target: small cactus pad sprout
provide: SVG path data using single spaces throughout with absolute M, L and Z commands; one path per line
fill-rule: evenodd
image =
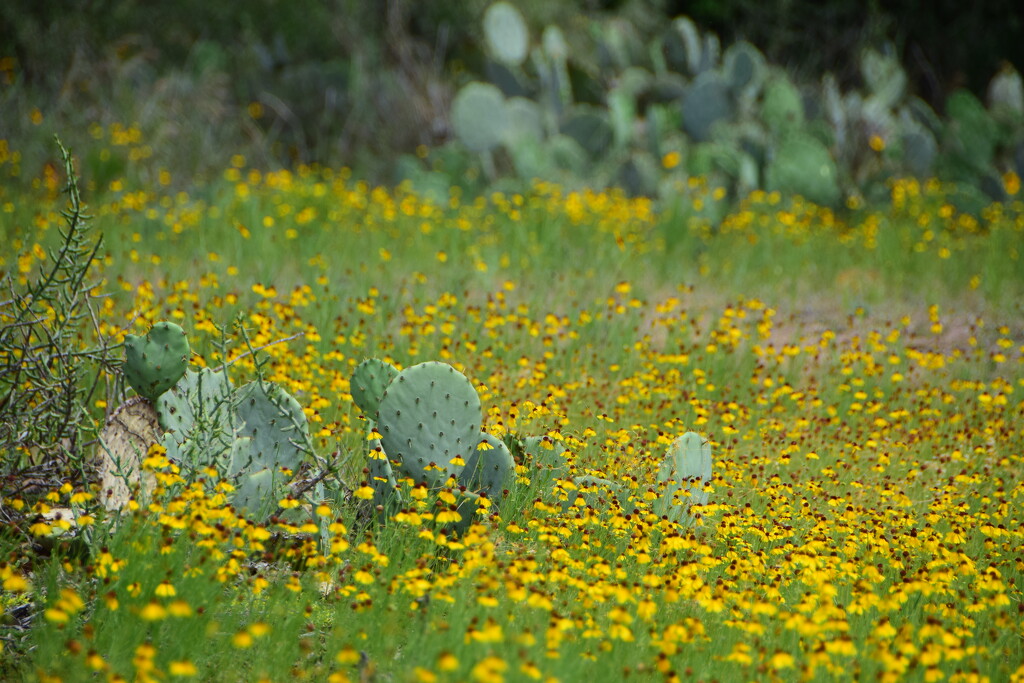
M 712 459 L 710 442 L 694 432 L 688 432 L 676 440 L 670 448 L 658 474 L 659 481 L 664 483 L 665 487 L 661 497 L 654 502 L 654 512 L 677 522 L 693 519 L 688 515 L 690 505 L 706 505 L 709 493 L 703 489 L 712 479 Z
M 376 416 L 381 398 L 386 388 L 398 373 L 398 369 L 386 362 L 376 358 L 369 358 L 360 363 L 354 370 L 350 380 L 350 390 L 353 400 L 365 416 L 371 419 Z
M 125 358 L 123 369 L 126 380 L 138 394 L 153 402 L 162 394 L 172 388 L 186 372 L 190 355 L 190 349 L 186 334 L 181 327 L 174 323 L 165 321 L 156 323 L 144 337 L 128 334 L 125 340 Z
M 377 423 L 383 447 L 389 458 L 400 465 L 403 474 L 417 482 L 424 482 L 433 487 L 441 486 L 450 476 L 458 476 L 479 442 L 482 414 L 479 396 L 468 379 L 449 364 L 431 361 L 410 367 L 400 372 L 387 388 L 380 402 Z

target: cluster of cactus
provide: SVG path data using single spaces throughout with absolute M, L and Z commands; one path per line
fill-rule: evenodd
M 702 32 L 688 17 L 677 18 L 657 36 L 643 36 L 628 22 L 614 18 L 594 26 L 594 51 L 570 51 L 568 39 L 558 27 L 546 26 L 539 38 L 531 36 L 524 19 L 513 5 L 501 0 L 491 5 L 483 17 L 485 65 L 482 79 L 465 84 L 453 100 L 450 123 L 459 146 L 479 155 L 488 180 L 510 173 L 526 181 L 537 177 L 570 186 L 620 186 L 633 195 L 678 197 L 688 177 L 699 175 L 730 191 L 723 200 L 760 188 L 801 195 L 821 205 L 840 205 L 845 192 L 884 188 L 884 179 L 897 175 L 938 176 L 983 189 L 991 198 L 1000 198 L 999 172 L 1012 169 L 1024 176 L 1024 87 L 1019 74 L 1009 65 L 991 82 L 988 108 L 962 90 L 950 97 L 944 121 L 925 102 L 908 94 L 906 74 L 893 57 L 868 49 L 859 58 L 865 91 L 841 93 L 833 76 L 797 86 L 782 68 L 771 65 L 754 46 L 741 40 L 723 49 L 714 33 Z M 439 195 L 446 182 L 438 171 L 425 171 L 408 159 L 401 172 L 412 181 Z M 702 208 L 702 216 L 713 221 L 725 214 L 724 200 Z M 451 154 L 439 153 L 453 172 Z M 662 163 L 675 154 L 683 163 Z
M 350 380 L 351 394 L 369 424 L 369 450 L 366 469 L 369 486 L 374 490 L 373 501 L 382 521 L 402 503 L 402 482 L 435 490 L 448 486 L 456 487 L 463 499 L 456 507 L 461 520 L 453 526 L 460 533 L 469 527 L 481 496 L 500 508 L 514 480 L 515 462 L 504 442 L 481 430 L 482 412 L 479 396 L 469 379 L 449 364 L 432 361 L 412 366 L 402 371 L 379 359 L 367 359 L 356 367 Z
M 373 489 L 372 503 L 382 523 L 403 506 L 403 492 L 419 485 L 435 491 L 443 489 L 457 490 L 462 499 L 453 504 L 461 519 L 450 527 L 462 534 L 471 523 L 481 498 L 486 498 L 500 513 L 514 485 L 517 460 L 532 471 L 545 472 L 558 483 L 562 511 L 569 511 L 579 497 L 570 492 L 579 491 L 588 505 L 598 508 L 602 500 L 599 490 L 620 491 L 617 483 L 590 475 L 572 476 L 545 437 L 507 435 L 503 440 L 480 430 L 482 414 L 479 396 L 467 377 L 446 363 L 431 361 L 415 365 L 401 371 L 385 361 L 371 357 L 356 366 L 350 380 L 350 394 L 369 425 L 365 485 Z M 656 513 L 678 523 L 688 523 L 694 519 L 689 507 L 708 504 L 707 484 L 711 481 L 711 454 L 709 442 L 691 431 L 676 440 L 657 475 L 665 490 L 654 506 Z
M 113 472 L 125 479 L 139 480 L 138 463 L 153 440 L 166 448 L 167 456 L 186 472 L 197 472 L 212 466 L 233 485 L 232 504 L 240 511 L 258 519 L 275 508 L 291 476 L 313 453 L 306 417 L 299 403 L 277 384 L 260 379 L 235 389 L 224 368 L 192 370 L 188 367 L 189 349 L 184 331 L 174 323 L 159 322 L 143 337 L 127 336 L 123 372 L 128 383 L 145 401 L 131 401 L 133 412 L 144 411 L 141 421 L 158 426 L 162 434 L 140 439 L 137 429 L 129 430 L 121 420 L 110 420 L 102 435 L 101 470 L 107 480 Z M 119 497 L 105 501 L 109 507 L 118 507 L 125 501 Z M 135 452 L 129 454 L 121 444 L 128 444 Z

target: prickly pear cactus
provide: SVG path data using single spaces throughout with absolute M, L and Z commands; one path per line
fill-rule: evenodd
M 254 466 L 252 455 L 252 444 L 250 438 L 238 438 L 232 444 L 228 474 L 234 482 L 235 489 L 231 499 L 232 505 L 239 511 L 254 517 L 260 517 L 271 510 L 277 503 L 276 489 L 281 488 L 282 475 L 269 466 Z
M 160 396 L 156 402 L 157 418 L 163 430 L 172 436 L 173 440 L 180 445 L 192 439 L 194 432 L 206 432 L 209 437 L 213 431 L 224 432 L 218 453 L 228 449 L 234 437 L 231 403 L 232 386 L 225 370 L 214 371 L 203 367 L 199 372 L 188 370 L 175 386 Z M 208 451 L 211 443 L 193 443 Z M 216 431 L 206 427 L 217 426 Z M 205 429 L 197 429 L 197 423 Z
M 479 396 L 468 379 L 449 364 L 431 361 L 405 369 L 391 382 L 380 401 L 377 423 L 384 451 L 392 461 L 398 463 L 403 473 L 417 482 L 424 482 L 433 487 L 441 486 L 450 476 L 458 477 L 469 457 L 474 453 L 478 443 L 482 414 Z
M 273 383 L 256 381 L 244 386 L 237 391 L 234 397 L 234 405 L 242 424 L 239 433 L 241 437 L 251 439 L 250 455 L 252 460 L 251 467 L 258 470 L 268 466 L 277 472 L 283 467 L 293 471 L 297 470 L 309 448 L 310 441 L 307 419 L 299 403 L 281 387 Z
M 698 76 L 684 94 L 682 100 L 683 129 L 694 141 L 703 142 L 711 139 L 714 124 L 732 119 L 734 112 L 734 105 L 728 84 L 717 72 L 709 71 Z
M 505 99 L 503 93 L 494 85 L 478 82 L 472 82 L 465 85 L 456 95 L 451 106 L 451 123 L 456 136 L 469 149 L 478 152 L 487 152 L 501 144 L 508 122 Z
M 99 500 L 107 510 L 121 509 L 127 504 L 132 494 L 132 488 L 139 486 L 145 495 L 154 489 L 156 482 L 152 472 L 142 471 L 141 464 L 148 452 L 150 445 L 157 442 L 160 432 L 155 411 L 151 403 L 141 397 L 135 397 L 125 402 L 112 413 L 99 435 L 99 447 L 97 451 L 97 468 L 101 486 Z
M 742 94 L 753 95 L 761 86 L 764 77 L 765 65 L 765 59 L 758 49 L 746 41 L 738 41 L 730 46 L 726 51 L 723 57 L 723 70 L 730 88 L 733 93 L 738 96 Z
M 379 510 L 378 517 L 379 521 L 386 521 L 391 510 L 401 505 L 402 497 L 398 490 L 398 485 L 391 465 L 378 438 L 369 441 L 369 451 L 367 455 L 367 462 L 368 482 L 374 493 L 372 501 L 375 508 Z M 371 434 L 373 431 L 373 423 L 371 422 Z
M 376 416 L 381 398 L 386 388 L 398 373 L 398 369 L 386 362 L 375 358 L 370 358 L 361 362 L 354 370 L 350 380 L 350 390 L 353 400 L 363 413 L 363 415 L 369 418 Z
M 469 490 L 484 494 L 497 505 L 502 501 L 503 493 L 511 487 L 515 471 L 515 462 L 511 453 L 505 443 L 497 437 L 485 432 L 480 434 L 480 441 L 473 453 L 468 459 L 459 480 Z
M 153 402 L 162 394 L 172 388 L 186 372 L 190 355 L 190 347 L 184 330 L 174 322 L 157 322 L 144 337 L 128 334 L 125 340 L 125 358 L 123 369 L 126 380 L 138 394 Z
M 836 164 L 829 151 L 820 141 L 805 133 L 794 131 L 784 137 L 774 154 L 765 171 L 766 189 L 779 191 L 784 194 L 798 194 L 813 202 L 823 206 L 835 206 L 839 201 L 841 193 L 838 183 L 838 172 Z
M 800 94 L 796 87 L 784 74 L 776 73 L 769 80 L 765 86 L 761 108 L 761 117 L 768 128 L 774 135 L 781 135 L 786 132 L 801 127 L 804 122 L 804 110 Z
M 707 505 L 709 493 L 703 489 L 712 479 L 712 459 L 710 442 L 694 432 L 687 432 L 672 444 L 658 473 L 658 480 L 665 485 L 662 495 L 654 503 L 654 512 L 677 522 L 691 520 L 689 509 L 691 505 Z
M 607 153 L 614 140 L 614 131 L 606 113 L 599 108 L 589 105 L 578 105 L 567 113 L 561 127 L 561 133 L 577 141 L 592 159 L 596 159 Z
M 527 57 L 529 46 L 529 35 L 526 23 L 521 13 L 511 3 L 500 0 L 489 7 L 484 15 L 483 24 L 485 38 L 490 52 L 494 58 L 510 66 L 519 66 Z

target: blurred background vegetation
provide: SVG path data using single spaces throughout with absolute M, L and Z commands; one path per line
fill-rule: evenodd
M 509 60 L 485 26 L 490 0 L 461 2 L 276 0 L 153 3 L 134 0 L 8 0 L 0 5 L 0 138 L 17 151 L 24 178 L 37 178 L 56 162 L 51 139 L 56 131 L 83 160 L 83 179 L 97 192 L 119 178 L 181 186 L 212 180 L 240 154 L 248 165 L 267 168 L 312 164 L 347 168 L 376 184 L 409 180 L 429 193 L 460 184 L 479 191 L 510 177 L 541 177 L 569 184 L 624 185 L 635 194 L 663 195 L 666 181 L 710 173 L 733 194 L 758 187 L 802 192 L 825 204 L 865 191 L 891 174 L 943 175 L 969 184 L 976 202 L 999 198 L 1007 172 L 1022 172 L 1024 141 L 1016 97 L 1024 61 L 1024 20 L 1015 0 L 968 3 L 939 0 L 931 3 L 789 0 L 584 0 L 571 4 L 534 0 L 512 3 L 528 33 L 528 58 Z M 452 120 L 453 100 L 468 83 L 493 86 L 544 123 L 533 135 L 534 157 L 523 158 L 521 139 L 498 133 L 493 144 L 460 134 Z M 817 137 L 793 143 L 793 132 L 778 125 L 765 104 L 775 81 L 802 98 L 796 118 Z M 735 80 L 727 52 L 738 43 L 755 46 L 751 56 L 770 65 L 752 89 Z M 704 115 L 711 127 L 696 128 L 686 96 L 701 102 L 710 75 L 721 75 L 727 91 L 711 83 L 726 110 Z M 788 187 L 788 167 L 820 167 L 824 185 Z M 1003 72 L 1009 78 L 1007 107 L 992 106 L 993 78 Z M 694 39 L 703 51 L 702 64 L 692 64 Z M 697 33 L 671 21 L 688 15 Z M 888 87 L 880 107 L 864 105 Z M 675 66 L 673 48 L 691 59 Z M 922 153 L 904 163 L 904 147 Z

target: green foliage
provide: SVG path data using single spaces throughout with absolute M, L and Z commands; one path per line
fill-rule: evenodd
M 144 337 L 128 334 L 125 338 L 125 361 L 123 367 L 125 377 L 130 386 L 140 395 L 154 403 L 161 394 L 175 385 L 186 372 L 189 362 L 190 350 L 186 334 L 182 328 L 174 323 L 163 321 L 155 324 Z
M 81 478 L 84 459 L 82 437 L 93 424 L 87 407 L 101 385 L 104 372 L 113 373 L 116 363 L 110 346 L 94 326 L 98 284 L 90 274 L 103 240 L 93 233 L 81 198 L 72 158 L 66 147 L 56 140 L 67 181 L 65 191 L 68 198 L 56 248 L 47 251 L 39 270 L 19 284 L 17 268 L 5 269 L 0 280 L 0 402 L 0 495 L 7 497 L 9 487 L 18 491 L 28 477 L 39 481 Z

